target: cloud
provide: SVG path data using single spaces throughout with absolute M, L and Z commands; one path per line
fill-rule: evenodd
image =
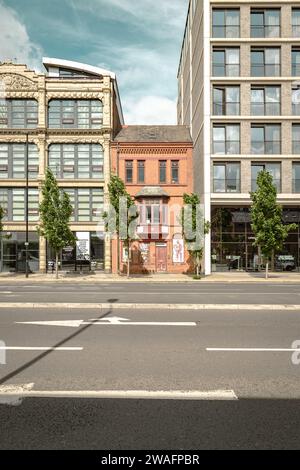
M 84 0 L 70 0 L 74 11 L 83 11 L 91 13 L 98 17 L 133 25 L 142 30 L 150 32 L 152 36 L 164 37 L 165 36 L 173 37 L 183 32 L 188 4 L 188 0 L 159 0 L 158 4 L 152 0 L 108 0 Z
M 112 68 L 117 75 L 126 123 L 131 124 L 176 124 L 176 106 L 177 86 L 176 75 L 178 62 L 177 51 L 176 47 L 173 53 L 166 54 L 159 50 L 134 45 L 130 46 L 112 49 L 101 46 L 98 50 L 93 52 L 93 57 L 101 56 L 104 59 L 96 65 L 106 68 Z
M 160 96 L 145 96 L 139 99 L 129 99 L 125 98 L 123 102 L 126 124 L 134 124 L 149 125 L 153 124 L 170 125 L 176 124 L 176 101 Z
M 42 51 L 41 47 L 31 41 L 27 32 L 26 26 L 20 21 L 17 14 L 13 9 L 6 6 L 0 1 L 0 61 L 4 61 L 9 59 L 20 63 L 24 63 L 35 69 L 41 69 L 41 61 Z

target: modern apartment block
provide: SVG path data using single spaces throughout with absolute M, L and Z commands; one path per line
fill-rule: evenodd
M 256 179 L 260 170 L 266 169 L 271 173 L 278 191 L 278 199 L 284 208 L 284 221 L 298 223 L 298 231 L 290 234 L 283 251 L 277 258 L 277 269 L 293 269 L 300 266 L 300 1 L 275 1 L 247 0 L 230 2 L 222 0 L 190 0 L 178 76 L 178 124 L 190 125 L 194 146 L 194 178 L 195 188 L 204 202 L 206 219 L 212 221 L 212 233 L 205 238 L 205 271 L 207 275 L 213 270 L 241 269 L 256 270 L 257 252 L 254 248 L 249 215 L 250 197 L 249 192 L 256 189 Z
M 60 187 L 69 193 L 73 207 L 71 227 L 85 247 L 85 259 L 71 247 L 63 250 L 61 261 L 62 267 L 66 269 L 85 264 L 96 270 L 111 270 L 111 243 L 106 237 L 101 217 L 103 205 L 107 197 L 107 186 L 110 176 L 110 142 L 123 125 L 123 119 L 116 78 L 114 73 L 95 67 L 70 61 L 44 58 L 43 63 L 47 73 L 37 73 L 28 69 L 25 65 L 10 63 L 0 63 L 0 203 L 5 212 L 4 231 L 1 241 L 1 271 L 16 272 L 25 270 L 25 200 L 26 168 L 25 157 L 26 142 L 28 138 L 28 166 L 29 266 L 31 270 L 45 272 L 47 268 L 47 259 L 51 260 L 53 256 L 43 238 L 39 238 L 36 228 L 39 222 L 38 206 L 41 195 L 41 184 L 45 176 L 45 169 L 48 165 L 55 174 Z

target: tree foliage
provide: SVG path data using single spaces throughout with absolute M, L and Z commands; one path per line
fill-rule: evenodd
M 132 230 L 132 223 L 138 218 L 139 214 L 136 208 L 134 200 L 127 191 L 123 181 L 118 175 L 112 175 L 108 186 L 110 207 L 108 211 L 104 212 L 103 216 L 105 223 L 106 231 L 113 235 L 112 231 L 114 230 L 118 237 L 121 235 L 124 247 L 127 249 L 127 274 L 129 277 L 130 269 L 130 252 L 131 242 L 135 237 L 135 230 Z
M 70 201 L 69 195 L 58 187 L 57 182 L 51 170 L 48 168 L 46 171 L 46 176 L 42 186 L 42 201 L 39 206 L 40 218 L 41 223 L 38 229 L 39 234 L 44 237 L 55 252 L 56 260 L 56 277 L 58 277 L 58 255 L 61 249 L 67 246 L 74 246 L 76 242 L 76 238 L 70 229 L 69 224 L 70 218 L 73 210 Z
M 209 233 L 210 229 L 210 223 L 204 219 L 200 203 L 200 199 L 198 195 L 194 193 L 190 194 L 185 193 L 183 197 L 184 207 L 181 213 L 181 224 L 183 228 L 183 236 L 185 240 L 188 252 L 193 260 L 198 275 L 200 274 L 201 266 L 201 261 L 203 257 L 204 249 L 204 244 L 203 246 L 204 239 L 199 245 L 199 239 L 201 240 L 203 236 Z M 190 213 L 187 218 L 187 212 L 185 208 L 189 207 Z M 199 230 L 204 233 L 199 234 Z
M 259 173 L 257 180 L 257 190 L 251 193 L 251 197 L 253 204 L 251 208 L 251 225 L 255 238 L 253 245 L 260 248 L 262 253 L 267 261 L 266 266 L 266 277 L 268 269 L 268 262 L 275 252 L 281 250 L 286 239 L 290 231 L 298 227 L 294 224 L 284 224 L 282 214 L 282 206 L 277 203 L 277 190 L 273 183 L 273 178 L 270 173 L 264 170 Z
M 0 207 L 0 233 L 2 236 L 3 228 L 3 223 L 4 213 L 5 215 L 3 207 L 1 205 Z

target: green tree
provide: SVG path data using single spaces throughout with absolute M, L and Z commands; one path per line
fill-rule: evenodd
M 117 233 L 118 243 L 118 269 L 119 267 L 119 239 L 121 238 L 127 253 L 127 278 L 130 274 L 131 243 L 136 237 L 135 222 L 139 215 L 133 199 L 126 190 L 125 184 L 120 177 L 116 175 L 112 175 L 108 186 L 110 207 L 108 211 L 104 212 L 103 216 L 105 223 L 106 231 L 113 235 L 113 233 Z
M 42 201 L 39 206 L 40 218 L 41 223 L 37 229 L 40 235 L 44 237 L 55 252 L 56 266 L 56 278 L 58 278 L 58 257 L 61 250 L 67 246 L 74 246 L 76 242 L 76 238 L 70 229 L 69 223 L 72 212 L 72 207 L 70 201 L 69 195 L 58 187 L 57 182 L 51 170 L 48 168 L 46 171 L 46 176 L 42 186 Z
M 282 206 L 277 203 L 277 190 L 273 183 L 273 178 L 270 173 L 264 170 L 259 173 L 257 179 L 257 191 L 250 193 L 253 204 L 251 208 L 251 225 L 255 238 L 253 246 L 259 247 L 266 261 L 266 280 L 268 277 L 269 263 L 271 258 L 274 258 L 275 252 L 281 250 L 284 242 L 288 236 L 289 231 L 297 228 L 296 224 L 284 224 L 282 220 Z
M 204 218 L 200 204 L 200 199 L 198 195 L 194 193 L 190 194 L 185 193 L 183 197 L 184 207 L 181 213 L 181 224 L 183 228 L 183 236 L 189 253 L 196 268 L 197 278 L 200 274 L 201 268 L 201 262 L 204 252 L 204 236 L 210 232 L 210 223 L 204 220 Z
M 4 210 L 2 206 L 0 206 L 0 235 L 2 238 L 3 226 Z

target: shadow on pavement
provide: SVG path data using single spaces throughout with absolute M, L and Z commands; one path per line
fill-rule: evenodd
M 0 385 L 2 385 L 33 365 L 40 361 L 54 352 L 54 350 L 49 350 L 40 354 L 34 358 L 8 374 L 1 378 L 0 379 Z M 62 340 L 50 347 L 56 348 L 61 347 L 67 343 L 71 340 L 80 335 L 89 328 L 93 326 L 93 324 L 106 317 L 112 312 L 111 307 L 109 310 L 95 318 L 91 323 L 80 328 L 72 334 L 68 336 Z M 118 299 L 108 299 L 107 302 L 112 304 L 118 301 Z

